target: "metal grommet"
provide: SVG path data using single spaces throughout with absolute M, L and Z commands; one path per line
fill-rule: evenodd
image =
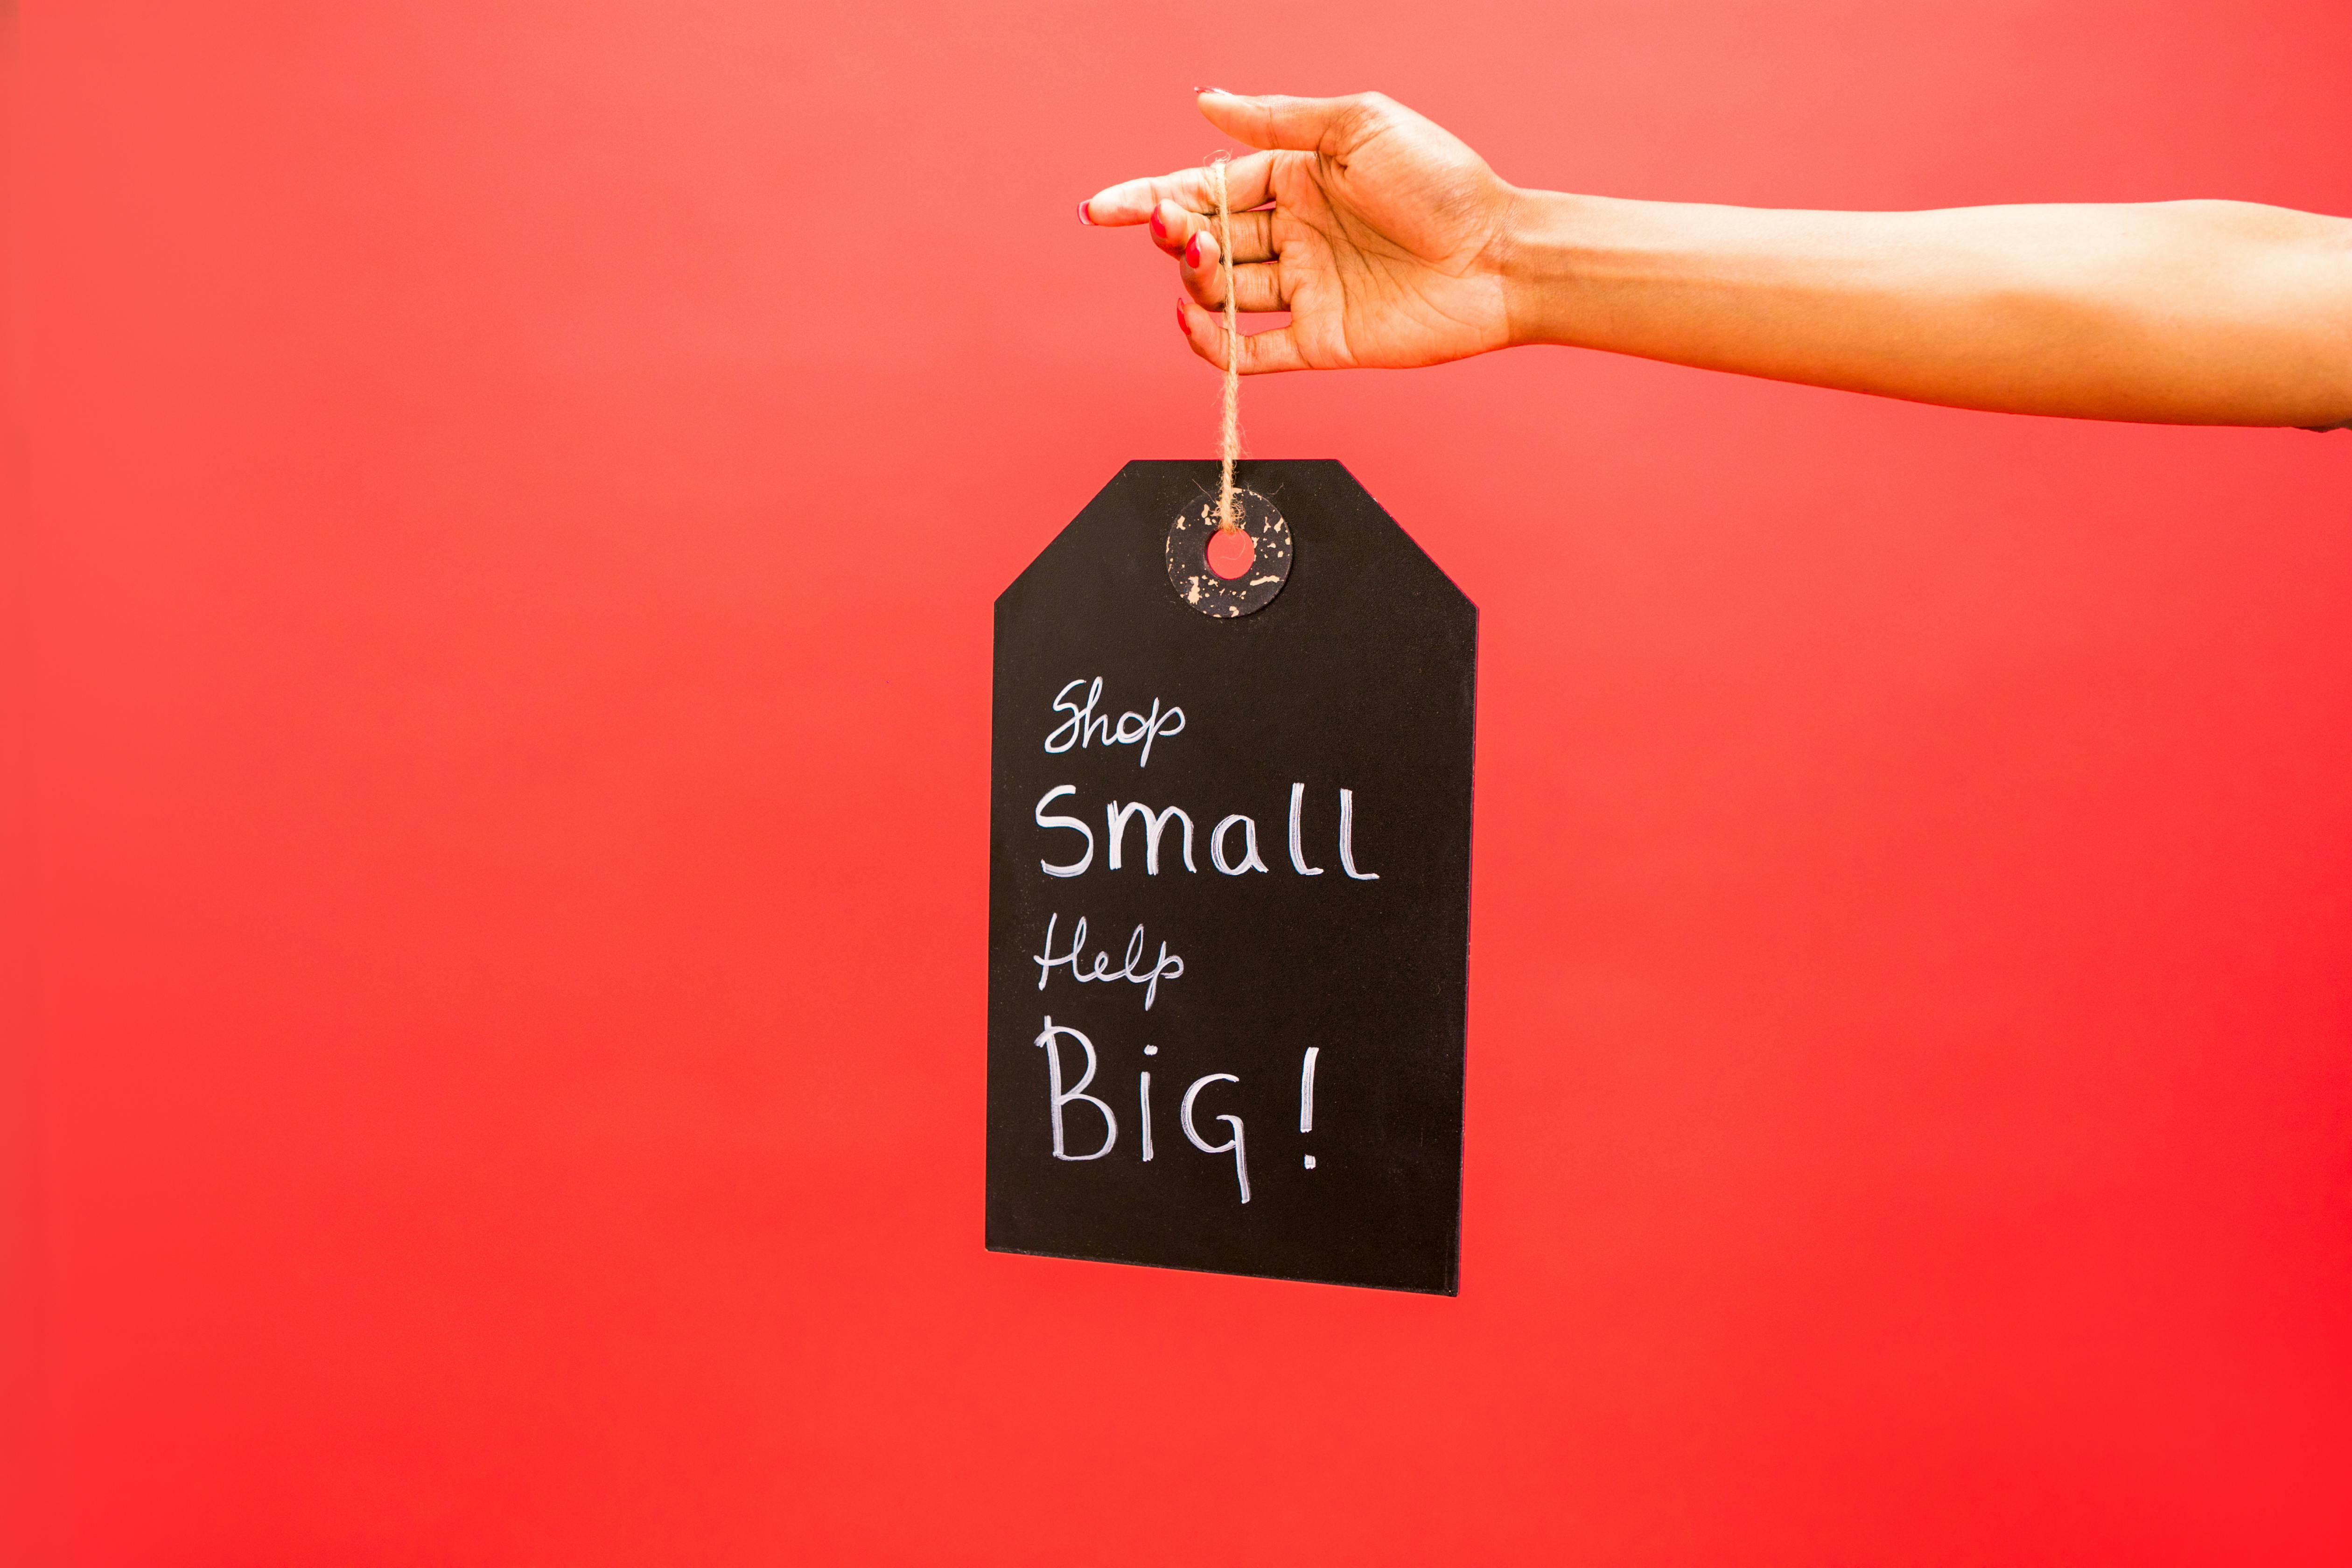
M 1200 613 L 1216 618 L 1234 618 L 1262 609 L 1282 592 L 1293 558 L 1293 543 L 1287 524 L 1270 500 L 1252 490 L 1236 490 L 1235 504 L 1249 547 L 1246 555 L 1217 539 L 1218 499 L 1213 495 L 1187 506 L 1170 527 L 1166 544 L 1169 577 L 1179 597 Z

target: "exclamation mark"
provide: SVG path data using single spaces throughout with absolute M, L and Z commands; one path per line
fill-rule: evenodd
M 1302 1134 L 1312 1132 L 1314 1110 L 1315 1077 L 1319 1047 L 1311 1047 L 1306 1051 L 1303 1061 L 1300 1083 L 1300 1103 L 1299 1130 Z M 1304 1156 L 1304 1167 L 1308 1170 L 1316 1169 L 1316 1156 L 1310 1153 Z

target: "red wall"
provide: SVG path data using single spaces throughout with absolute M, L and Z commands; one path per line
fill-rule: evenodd
M 2352 436 L 2112 427 L 1949 413 L 1551 351 L 1421 373 L 1253 383 L 1243 406 L 1255 453 L 1341 458 L 1482 606 L 1484 641 L 1463 1295 L 1444 1300 L 987 1255 L 981 1247 L 985 783 L 990 599 L 1125 458 L 1208 453 L 1216 385 L 1167 325 L 1173 277 L 1138 237 L 1079 228 L 1077 196 L 1214 149 L 1187 88 L 1383 89 L 1451 124 L 1518 182 L 1654 197 L 1857 207 L 2227 195 L 2352 213 L 2352 8 L 2336 0 L 2149 5 L 1739 3 L 1186 7 L 404 3 L 37 7 L 27 26 L 32 739 L 38 759 L 37 1050 L 47 1538 L 82 1564 L 867 1563 L 2342 1563 L 2352 1538 Z

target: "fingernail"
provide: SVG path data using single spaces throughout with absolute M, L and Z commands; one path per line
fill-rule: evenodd
M 1162 214 L 1156 205 L 1150 216 L 1150 226 L 1155 237 L 1165 237 L 1167 232 Z
M 1221 96 L 1236 96 L 1220 88 L 1211 87 L 1196 87 L 1194 90 L 1196 95 L 1208 94 L 1213 94 Z
M 1202 266 L 1202 244 L 1201 236 L 1195 235 L 1188 243 L 1183 256 L 1187 265 L 1196 269 Z
M 1090 200 L 1083 200 L 1077 204 L 1077 218 L 1083 224 L 1091 225 L 1093 221 L 1090 215 Z
M 1189 337 L 1189 323 L 1184 301 L 1180 300 L 1176 306 L 1177 320 L 1181 332 Z

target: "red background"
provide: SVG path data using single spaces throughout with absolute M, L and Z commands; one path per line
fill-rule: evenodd
M 1340 458 L 1481 604 L 1484 637 L 1463 1294 L 1436 1300 L 987 1255 L 980 1246 L 989 602 L 1125 458 L 1206 454 L 1216 386 L 1171 330 L 1173 274 L 1136 236 L 1081 229 L 1076 197 L 1216 148 L 1186 89 L 1385 89 L 1454 128 L 1518 183 L 1652 197 L 1852 207 L 2221 195 L 2352 212 L 2352 9 L 2338 1 L 2165 5 L 1747 3 L 1178 7 L 407 3 L 41 7 L 26 26 L 23 447 L 6 652 L 34 786 L 12 873 L 10 1127 L 11 1382 L 22 1553 L 90 1564 L 917 1563 L 2342 1563 L 2352 1551 L 2352 436 L 2112 427 L 1947 412 L 1552 351 L 1418 374 L 1254 382 L 1243 407 L 1256 454 Z

